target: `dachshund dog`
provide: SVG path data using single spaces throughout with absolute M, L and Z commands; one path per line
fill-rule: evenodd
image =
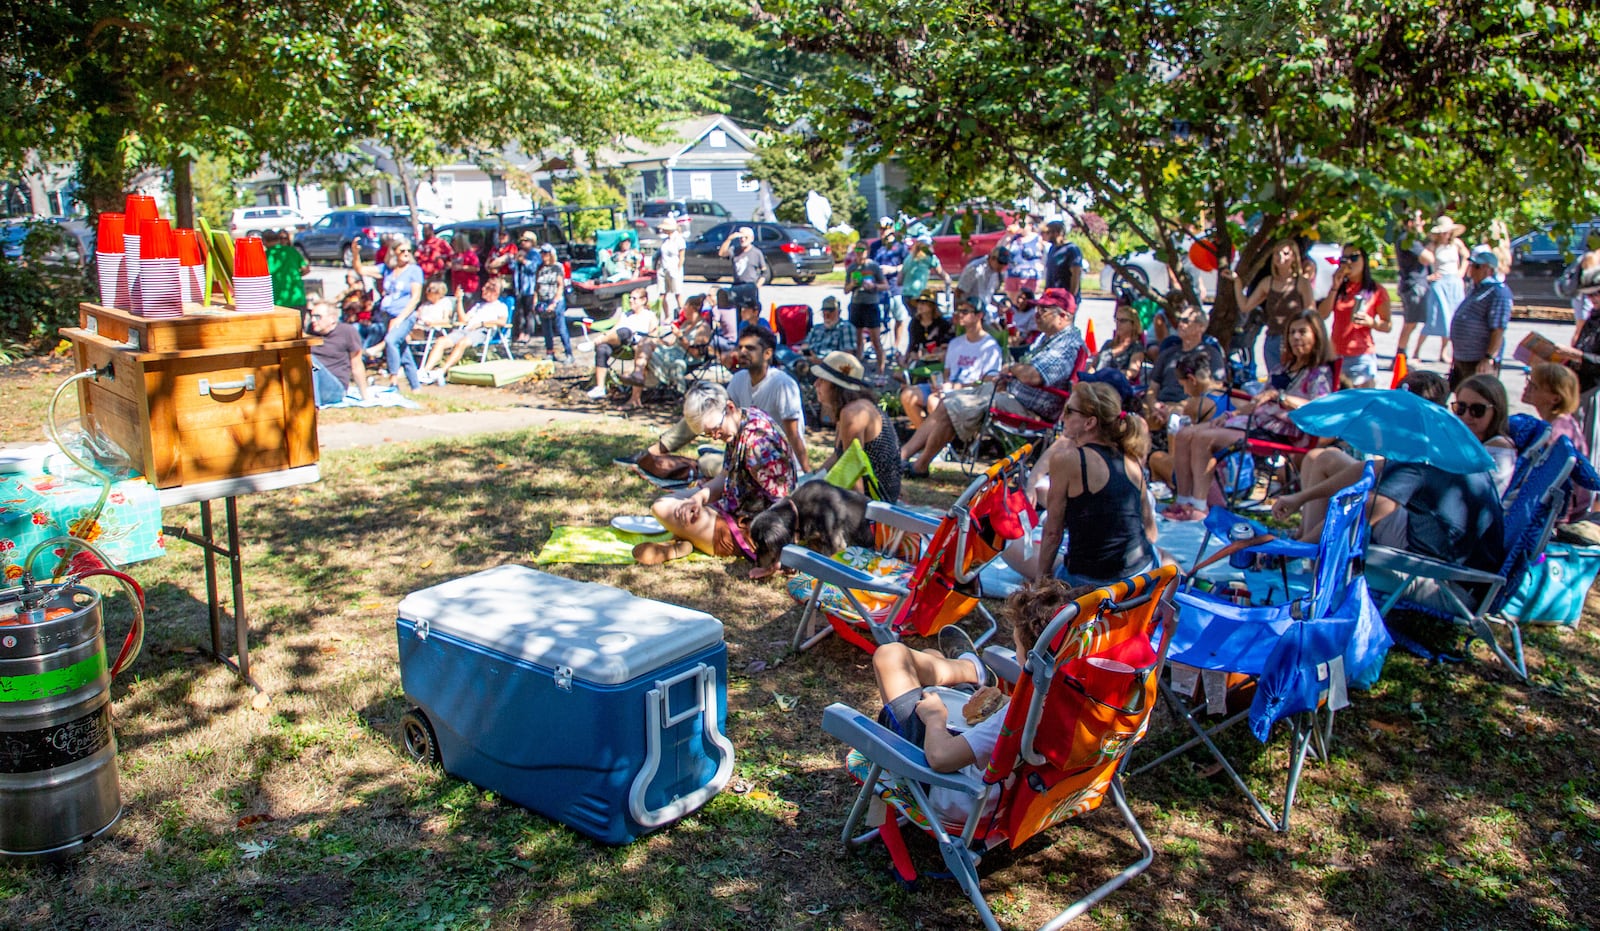
M 872 544 L 872 532 L 866 518 L 868 497 L 856 491 L 838 488 L 819 479 L 798 486 L 789 497 L 778 502 L 754 518 L 749 527 L 748 536 L 755 549 L 757 569 L 769 569 L 776 566 L 785 545 L 796 543 L 821 554 L 831 556 L 853 544 L 868 545 Z

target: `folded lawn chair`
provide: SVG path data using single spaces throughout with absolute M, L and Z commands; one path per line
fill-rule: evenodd
M 1448 619 L 1467 628 L 1473 637 L 1483 640 L 1496 656 L 1525 682 L 1528 677 L 1519 623 L 1500 614 L 1508 595 L 1516 589 L 1529 565 L 1541 557 L 1554 525 L 1566 507 L 1568 479 L 1581 457 L 1566 437 L 1556 439 L 1546 455 L 1530 465 L 1513 486 L 1515 493 L 1505 504 L 1503 523 L 1505 559 L 1498 574 L 1478 571 L 1377 544 L 1368 550 L 1367 576 L 1374 590 L 1388 593 L 1379 610 L 1386 616 L 1396 606 Z M 1508 628 L 1511 644 L 1509 653 L 1496 637 L 1495 626 Z M 1431 590 L 1430 606 L 1412 601 L 1425 587 Z
M 978 575 L 1010 541 L 1030 535 L 1037 520 L 1027 499 L 1028 473 L 1023 461 L 1031 450 L 1027 445 L 978 476 L 938 520 L 877 500 L 868 504 L 868 518 L 875 523 L 876 548 L 851 547 L 831 559 L 795 545 L 786 546 L 781 558 L 783 566 L 801 571 L 788 583 L 791 596 L 806 605 L 794 636 L 794 649 L 805 650 L 832 632 L 870 652 L 905 635 L 931 636 L 976 610 L 988 625 L 977 641 L 980 645 L 995 633 L 996 621 L 979 602 Z M 819 614 L 829 625 L 818 628 Z
M 1347 686 L 1369 687 L 1379 674 L 1390 643 L 1359 569 L 1365 544 L 1367 497 L 1374 483 L 1372 466 L 1368 463 L 1360 480 L 1332 497 L 1316 555 L 1316 569 L 1309 592 L 1280 604 L 1244 607 L 1191 587 L 1177 591 L 1179 629 L 1169 654 L 1169 677 L 1191 683 L 1184 689 L 1163 681 L 1160 691 L 1176 717 L 1188 724 L 1196 736 L 1133 772 L 1139 774 L 1203 744 L 1264 821 L 1275 830 L 1287 831 L 1301 770 L 1312 747 L 1326 759 L 1335 711 L 1347 704 Z M 1256 738 L 1265 744 L 1276 721 L 1290 720 L 1292 733 L 1290 760 L 1281 816 L 1275 816 L 1246 784 L 1214 740 L 1220 732 L 1247 719 Z M 1243 675 L 1256 683 L 1252 706 L 1207 728 L 1200 718 L 1210 708 L 1226 705 L 1210 686 L 1229 675 Z M 1193 672 L 1199 670 L 1205 701 L 1191 704 Z
M 836 702 L 824 711 L 823 730 L 852 746 L 846 767 L 863 784 L 841 832 L 846 845 L 882 839 L 901 882 L 912 883 L 917 877 L 901 832 L 902 824 L 914 824 L 936 839 L 945 864 L 976 907 L 987 929 L 1000 928 L 982 893 L 977 867 L 985 852 L 1005 844 L 1014 849 L 1049 827 L 1097 808 L 1109 794 L 1140 853 L 1140 857 L 1042 926 L 1059 929 L 1150 866 L 1155 853 L 1125 800 L 1119 772 L 1130 750 L 1146 730 L 1164 655 L 1175 627 L 1169 589 L 1177 570 L 1167 567 L 1089 592 L 1060 611 L 1025 658 L 994 646 L 985 651 L 1001 675 L 1015 682 L 1001 737 L 981 777 L 969 770 L 946 774 L 929 769 L 922 750 L 861 712 Z M 855 834 L 868 814 L 877 827 Z M 966 698 L 954 692 L 946 702 Z

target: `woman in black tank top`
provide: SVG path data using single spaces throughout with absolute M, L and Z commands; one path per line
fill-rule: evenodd
M 1073 584 L 1113 582 L 1147 569 L 1154 561 L 1155 520 L 1145 490 L 1142 459 L 1148 448 L 1148 433 L 1142 418 L 1124 413 L 1116 390 L 1101 383 L 1080 383 L 1074 387 L 1063 415 L 1062 437 L 1053 445 L 1039 465 L 1049 467 L 1050 481 L 1037 577 L 1054 570 L 1057 576 Z M 1054 558 L 1065 536 L 1068 547 L 1063 565 L 1056 571 Z

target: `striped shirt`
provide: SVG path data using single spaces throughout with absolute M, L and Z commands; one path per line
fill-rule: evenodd
M 1450 327 L 1450 335 L 1454 360 L 1459 363 L 1481 361 L 1487 358 L 1491 330 L 1503 330 L 1508 326 L 1512 308 L 1512 295 L 1505 283 L 1489 278 L 1477 284 L 1456 309 Z

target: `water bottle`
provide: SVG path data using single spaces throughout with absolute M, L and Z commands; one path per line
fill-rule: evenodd
M 1254 560 L 1254 554 L 1247 549 L 1242 548 L 1229 555 L 1229 563 L 1233 568 L 1243 571 L 1252 568 Z M 1247 522 L 1239 521 L 1232 526 L 1229 533 L 1230 542 L 1235 543 L 1252 539 L 1256 534 L 1253 528 Z

